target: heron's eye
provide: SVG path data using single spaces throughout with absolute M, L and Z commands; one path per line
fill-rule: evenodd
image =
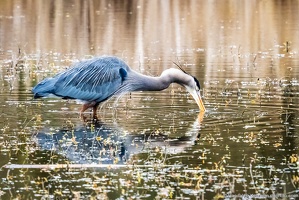
M 197 79 L 194 77 L 195 85 L 195 90 L 198 91 L 200 90 L 200 85 Z

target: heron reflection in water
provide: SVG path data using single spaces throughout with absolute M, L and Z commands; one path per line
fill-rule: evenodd
M 197 118 L 186 127 L 183 129 L 183 133 L 174 137 L 166 132 L 162 131 L 158 133 L 151 131 L 144 132 L 137 134 L 125 129 L 119 125 L 113 124 L 107 124 L 102 121 L 95 121 L 91 120 L 85 124 L 75 123 L 76 127 L 66 125 L 62 128 L 54 133 L 54 134 L 46 128 L 42 130 L 33 138 L 36 143 L 44 153 L 50 153 L 52 158 L 54 153 L 63 156 L 71 164 L 90 164 L 94 163 L 99 164 L 123 164 L 128 162 L 126 161 L 134 160 L 134 155 L 138 156 L 141 153 L 154 151 L 158 147 L 164 154 L 171 155 L 180 154 L 188 149 L 196 143 L 200 137 L 201 122 L 202 122 L 204 113 L 200 112 Z M 90 129 L 91 125 L 95 128 Z
M 160 91 L 168 88 L 171 83 L 176 83 L 185 87 L 198 104 L 200 111 L 206 111 L 200 95 L 200 85 L 198 80 L 180 68 L 180 69 L 171 68 L 164 71 L 162 73 L 159 77 L 152 77 L 141 74 L 133 70 L 122 60 L 113 56 L 103 56 L 80 62 L 75 64 L 69 69 L 50 78 L 45 79 L 36 85 L 32 90 L 34 94 L 34 98 L 46 97 L 52 95 L 60 97 L 64 99 L 76 99 L 83 102 L 83 106 L 80 112 L 80 116 L 83 117 L 83 112 L 89 108 L 93 108 L 93 117 L 97 119 L 97 109 L 100 103 L 105 101 L 115 95 L 120 95 L 134 91 Z

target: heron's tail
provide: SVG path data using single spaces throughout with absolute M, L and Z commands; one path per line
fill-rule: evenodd
M 51 78 L 47 78 L 49 79 L 46 79 L 37 84 L 32 90 L 32 91 L 34 94 L 34 98 L 38 98 L 45 97 L 49 95 L 54 93 L 54 86 L 56 82 L 56 79 Z

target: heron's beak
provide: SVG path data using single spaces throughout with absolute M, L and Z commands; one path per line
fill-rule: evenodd
M 206 110 L 201 97 L 200 92 L 193 89 L 187 88 L 187 89 L 193 97 L 198 105 L 199 106 L 199 110 L 205 112 L 205 110 Z

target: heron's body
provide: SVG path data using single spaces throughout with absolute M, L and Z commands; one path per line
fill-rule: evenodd
M 188 85 L 191 80 L 195 81 L 198 86 L 193 87 L 199 87 L 198 82 L 195 78 L 185 73 L 178 69 L 170 69 L 166 70 L 158 77 L 147 76 L 139 73 L 133 70 L 123 61 L 117 57 L 109 56 L 104 56 L 84 61 L 74 64 L 71 68 L 64 72 L 60 73 L 53 77 L 45 79 L 33 88 L 34 98 L 46 97 L 51 94 L 66 99 L 77 99 L 85 102 L 81 111 L 81 115 L 88 107 L 93 107 L 94 115 L 95 117 L 98 105 L 114 95 L 118 95 L 126 92 L 147 90 L 156 91 L 162 90 L 168 87 L 171 83 L 175 82 L 188 87 Z

